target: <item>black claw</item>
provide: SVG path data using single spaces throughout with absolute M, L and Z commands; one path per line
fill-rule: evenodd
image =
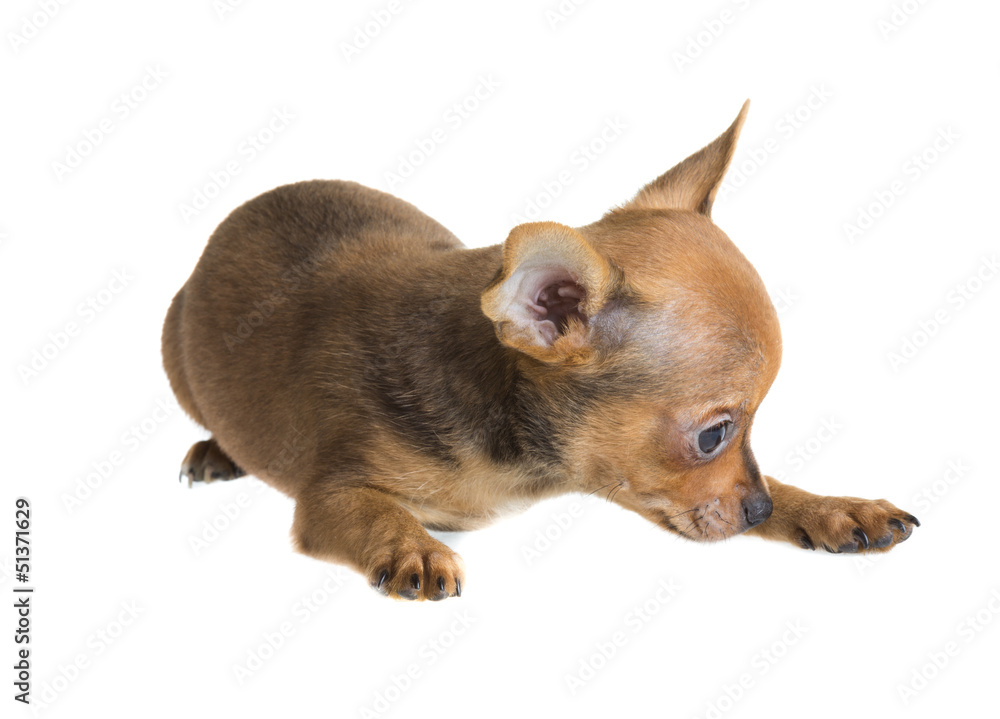
M 800 532 L 799 539 L 799 543 L 804 549 L 811 550 L 815 551 L 815 546 L 808 534 L 804 530 Z
M 456 577 L 455 584 L 456 582 L 456 596 L 461 597 L 462 592 L 460 580 Z
M 880 549 L 884 548 L 888 546 L 893 542 L 894 535 L 891 531 L 871 544 L 873 549 Z
M 899 530 L 905 534 L 907 533 L 907 528 L 905 524 L 901 520 L 893 518 L 888 521 L 889 526 Z
M 448 597 L 448 593 L 446 589 L 446 583 L 444 577 L 440 576 L 438 578 L 437 585 L 439 589 L 438 593 L 430 598 L 434 601 L 439 601 Z
M 868 549 L 870 545 L 869 539 L 865 532 L 859 527 L 854 529 L 853 536 L 859 541 L 861 545 L 864 549 Z
M 377 584 L 375 585 L 375 589 L 381 591 L 383 586 L 389 575 L 389 573 L 387 570 L 383 570 L 380 575 Z
M 446 590 L 445 581 L 444 577 L 439 577 L 437 583 L 439 590 L 439 592 L 429 598 L 433 601 L 439 601 L 444 599 L 449 596 Z
M 421 583 L 419 575 L 415 573 L 411 575 L 411 584 L 414 589 L 419 591 L 421 587 Z
M 904 517 L 905 519 L 913 524 L 917 527 L 921 526 L 921 525 L 918 519 L 912 515 L 909 514 Z

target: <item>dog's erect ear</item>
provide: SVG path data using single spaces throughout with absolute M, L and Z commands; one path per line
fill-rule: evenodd
M 625 207 L 633 209 L 682 209 L 696 212 L 709 216 L 717 192 L 733 156 L 740 131 L 745 120 L 749 105 L 748 99 L 742 107 L 736 119 L 726 131 L 710 144 L 689 157 L 643 188 Z
M 581 363 L 591 355 L 589 319 L 599 312 L 612 290 L 616 274 L 609 262 L 602 256 L 575 229 L 553 222 L 535 222 L 514 227 L 504 245 L 502 270 L 483 293 L 480 301 L 483 312 L 493 322 L 497 336 L 504 344 L 539 360 L 552 363 Z

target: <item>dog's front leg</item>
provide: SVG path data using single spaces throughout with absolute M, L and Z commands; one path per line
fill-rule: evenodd
M 899 509 L 886 500 L 869 500 L 851 497 L 819 496 L 790 485 L 783 484 L 770 477 L 765 477 L 773 504 L 772 514 L 767 520 L 746 532 L 769 539 L 786 541 L 807 549 L 823 548 L 830 552 L 872 552 L 885 551 L 910 537 L 914 526 L 920 526 L 917 518 Z
M 460 596 L 465 578 L 462 559 L 448 547 L 430 536 L 417 520 L 390 495 L 375 488 L 360 486 L 340 486 L 332 479 L 315 483 L 298 494 L 292 534 L 300 552 L 316 558 L 346 564 L 366 576 L 374 589 L 395 598 L 440 600 L 450 596 Z

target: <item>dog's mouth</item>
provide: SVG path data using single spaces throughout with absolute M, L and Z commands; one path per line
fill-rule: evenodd
M 660 508 L 653 509 L 656 523 L 671 532 L 690 540 L 704 542 L 720 541 L 742 533 L 743 527 L 727 519 L 720 506 L 722 502 L 717 498 L 710 502 L 700 504 L 687 510 L 678 512 Z

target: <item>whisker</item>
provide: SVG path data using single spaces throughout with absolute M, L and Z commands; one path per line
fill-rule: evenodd
M 729 526 L 733 526 L 729 521 L 725 520 L 723 516 L 717 511 L 719 510 L 715 510 L 715 514 L 724 522 Z
M 666 519 L 673 519 L 682 515 L 691 513 L 692 512 L 697 511 L 697 508 L 693 508 L 682 512 L 681 512 L 677 514 L 666 517 Z
M 617 483 L 615 482 L 611 482 L 588 493 L 584 496 L 590 496 L 596 493 L 597 492 L 602 490 L 615 484 Z
M 609 489 L 608 496 L 606 497 L 606 501 L 610 502 L 612 494 L 617 490 L 621 488 L 623 482 L 619 481 L 610 491 Z

